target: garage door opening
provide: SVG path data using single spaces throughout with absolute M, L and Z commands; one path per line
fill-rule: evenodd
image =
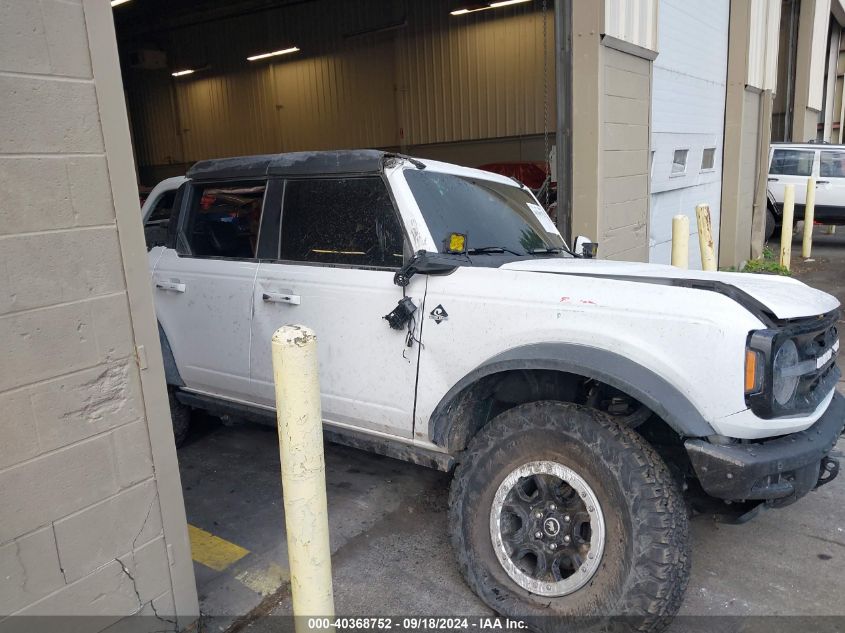
M 482 168 L 522 180 L 548 206 L 555 200 L 551 161 L 555 140 L 554 3 L 530 0 L 496 5 L 441 0 L 424 2 L 310 0 L 230 2 L 195 0 L 174 5 L 163 0 L 129 0 L 113 7 L 148 247 L 162 266 L 162 247 L 170 245 L 185 172 L 197 161 L 221 157 L 335 149 L 372 148 Z M 249 308 L 244 302 L 244 320 L 232 326 L 230 336 L 210 338 L 200 327 L 166 328 L 168 337 L 190 338 L 194 345 L 211 345 L 233 359 L 224 376 L 195 373 L 183 386 L 171 385 L 174 406 L 191 407 L 191 427 L 178 454 L 201 611 L 224 627 L 248 615 L 285 609 L 288 574 L 276 433 L 272 411 L 265 405 L 263 417 L 236 403 L 247 403 L 256 343 L 249 343 Z M 488 612 L 461 580 L 446 541 L 445 510 L 449 478 L 443 473 L 331 443 L 326 450 L 332 550 L 347 560 L 335 569 L 339 610 L 353 593 L 367 600 L 360 578 L 385 568 L 413 570 L 414 581 L 390 578 L 391 611 L 410 613 L 444 612 Z M 202 234 L 204 256 L 219 260 L 257 261 L 260 206 L 267 192 L 248 181 L 209 184 L 197 200 L 205 217 L 226 218 Z M 164 302 L 178 295 L 186 280 L 167 279 L 155 295 L 160 323 Z M 211 279 L 202 296 L 216 296 L 217 306 L 234 297 L 222 279 Z M 383 537 L 390 542 L 375 559 L 366 541 Z M 231 406 L 206 410 L 209 390 Z M 176 353 L 170 373 L 190 375 Z M 212 303 L 196 309 L 225 319 Z

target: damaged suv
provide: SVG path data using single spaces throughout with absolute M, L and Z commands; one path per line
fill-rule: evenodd
M 149 258 L 176 438 L 184 438 L 191 408 L 276 423 L 270 339 L 282 324 L 303 323 L 318 332 L 323 418 L 328 439 L 454 473 L 450 494 L 449 527 L 458 563 L 469 585 L 494 611 L 519 618 L 628 615 L 627 626 L 643 630 L 660 628 L 680 607 L 689 574 L 689 508 L 741 522 L 760 509 L 785 507 L 837 475 L 838 463 L 828 455 L 842 431 L 845 406 L 837 392 L 838 300 L 790 278 L 690 271 L 664 266 L 596 260 L 585 256 L 591 243 L 571 251 L 530 190 L 508 178 L 483 171 L 376 151 L 341 151 L 272 155 L 203 161 L 191 168 L 175 199 L 166 245 L 151 248 Z M 570 629 L 589 625 L 590 618 L 569 619 Z

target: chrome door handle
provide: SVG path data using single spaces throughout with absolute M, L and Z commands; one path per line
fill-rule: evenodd
M 769 179 L 768 177 L 768 182 L 777 182 L 780 180 L 777 178 L 770 177 Z
M 161 281 L 156 281 L 155 284 L 156 288 L 162 290 L 172 291 L 180 293 L 184 293 L 186 290 L 186 286 L 184 283 Z
M 827 180 L 818 180 L 817 182 L 816 180 L 816 185 L 824 184 L 828 184 L 831 182 Z
M 262 296 L 263 301 L 267 303 L 286 303 L 294 305 L 300 305 L 301 299 L 299 295 L 280 293 L 268 293 L 264 292 Z

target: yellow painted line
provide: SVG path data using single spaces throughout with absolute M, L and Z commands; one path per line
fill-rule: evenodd
M 217 571 L 222 571 L 251 552 L 246 549 L 188 523 L 188 532 L 191 545 L 192 558 L 196 562 Z

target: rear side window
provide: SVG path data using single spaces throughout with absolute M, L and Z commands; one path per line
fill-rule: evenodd
M 191 199 L 191 208 L 185 235 L 192 255 L 199 257 L 254 258 L 256 253 L 257 240 L 266 183 L 224 184 L 205 184 L 194 187 Z
M 809 150 L 781 149 L 776 149 L 773 153 L 769 174 L 780 175 L 810 176 L 812 172 L 812 168 L 814 157 L 814 152 Z
M 283 205 L 280 250 L 280 260 L 361 266 L 399 268 L 403 261 L 403 232 L 385 184 L 379 177 L 294 180 L 286 182 Z
M 176 194 L 176 190 L 172 190 L 166 192 L 160 196 L 156 203 L 147 220 L 147 224 L 158 223 L 167 223 L 169 222 Z
M 845 177 L 845 151 L 833 151 L 827 150 L 820 153 L 820 177 L 828 177 L 841 178 Z

